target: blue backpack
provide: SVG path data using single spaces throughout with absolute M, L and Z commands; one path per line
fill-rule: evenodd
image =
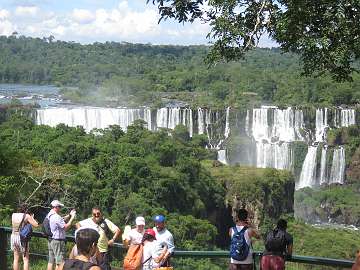
M 244 226 L 239 232 L 236 227 L 236 226 L 232 228 L 234 233 L 231 239 L 230 251 L 230 255 L 232 259 L 239 261 L 243 261 L 247 258 L 249 253 L 250 247 L 246 241 L 245 236 L 245 231 L 246 231 L 248 227 Z
M 31 224 L 27 223 L 24 226 L 24 222 L 26 215 L 26 213 L 25 213 L 21 222 L 19 226 L 20 230 L 19 231 L 20 239 L 22 240 L 20 241 L 25 243 L 30 241 L 32 234 L 33 231 L 32 226 Z

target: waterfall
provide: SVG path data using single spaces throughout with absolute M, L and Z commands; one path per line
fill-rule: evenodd
M 345 168 L 345 150 L 343 146 L 338 147 L 340 148 L 334 149 L 331 169 L 329 183 L 338 183 L 343 184 L 344 182 Z
M 147 122 L 147 126 L 148 130 L 154 130 L 153 126 L 152 125 L 152 118 L 151 109 L 147 108 L 145 108 L 144 111 L 144 121 Z
M 298 189 L 306 187 L 311 187 L 315 185 L 316 181 L 316 164 L 317 146 L 308 146 L 308 151 L 303 164 L 299 180 L 297 187 Z
M 256 142 L 256 167 L 265 168 L 269 167 L 279 169 L 284 169 L 291 170 L 292 166 L 292 151 L 289 143 L 275 144 L 266 143 L 260 142 Z
M 198 108 L 197 113 L 198 111 L 198 134 L 204 134 L 205 130 L 204 115 L 203 109 L 202 108 Z
M 320 185 L 327 183 L 326 165 L 326 159 L 327 151 L 327 147 L 324 146 L 322 149 L 321 155 L 320 172 L 320 176 L 319 181 Z
M 253 138 L 256 143 L 256 166 L 264 168 L 268 167 L 291 170 L 293 166 L 293 155 L 291 145 L 290 143 L 296 141 L 303 141 L 304 139 L 301 134 L 301 130 L 304 126 L 303 112 L 300 110 L 296 110 L 290 107 L 286 109 L 279 109 L 275 107 L 263 107 L 259 108 L 253 109 L 252 116 L 252 128 L 251 132 Z M 249 128 L 250 124 L 245 120 L 245 130 Z
M 353 125 L 357 124 L 356 123 L 355 117 L 356 113 L 354 109 L 342 109 L 341 112 L 341 127 L 347 127 Z
M 328 126 L 328 109 L 326 108 L 322 108 L 324 109 L 316 109 L 316 116 L 315 141 L 318 142 L 322 142 L 326 140 L 326 133 Z
M 218 150 L 218 158 L 217 158 L 219 162 L 223 163 L 224 164 L 228 164 L 226 156 L 226 150 Z
M 229 121 L 230 115 L 230 107 L 227 107 L 226 112 L 226 116 L 225 123 L 226 121 L 225 128 L 224 137 L 225 139 L 229 137 L 230 133 L 230 125 Z
M 247 110 L 245 122 L 245 134 L 250 137 L 251 136 L 250 131 L 250 114 L 249 110 Z
M 128 126 L 138 119 L 142 119 L 143 110 L 139 109 L 110 108 L 103 108 L 81 107 L 79 108 L 55 108 L 41 109 L 37 110 L 37 124 L 48 125 L 54 127 L 59 124 L 63 123 L 72 127 L 81 126 L 88 132 L 95 128 L 103 129 L 115 124 L 120 126 L 125 132 Z

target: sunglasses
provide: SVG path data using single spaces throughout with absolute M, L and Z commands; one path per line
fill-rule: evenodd
M 95 217 L 100 217 L 101 215 L 101 213 L 99 212 L 95 213 L 93 213 L 91 214 Z

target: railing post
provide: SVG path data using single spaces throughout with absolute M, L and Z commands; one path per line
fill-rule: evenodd
M 6 232 L 4 228 L 0 228 L 0 269 L 8 270 L 7 269 L 7 246 L 8 244 Z

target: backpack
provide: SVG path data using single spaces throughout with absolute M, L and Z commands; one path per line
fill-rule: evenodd
M 51 215 L 54 215 L 52 214 L 51 214 L 47 216 L 46 216 L 42 224 L 42 227 L 43 235 L 47 237 L 48 238 L 52 238 L 53 235 L 51 231 L 50 224 L 50 219 Z
M 24 221 L 26 217 L 26 213 L 25 212 L 22 220 L 19 226 L 19 233 L 21 241 L 21 242 L 26 243 L 30 241 L 32 234 L 33 231 L 32 226 L 30 223 L 26 223 L 24 226 Z
M 137 270 L 141 269 L 142 265 L 143 249 L 143 245 L 141 244 L 137 245 L 130 245 L 127 253 L 124 259 L 123 268 L 125 270 Z
M 103 218 L 100 223 L 99 225 L 101 229 L 102 228 L 105 234 L 108 239 L 111 239 L 113 234 L 109 227 L 108 228 L 108 224 L 106 222 L 105 218 Z
M 88 270 L 92 267 L 97 265 L 90 262 L 85 262 L 80 260 L 74 259 L 66 259 L 63 268 L 63 270 Z
M 277 252 L 282 253 L 285 251 L 286 247 L 286 243 L 285 232 L 281 230 L 276 229 L 274 230 L 269 232 L 267 235 L 265 242 L 265 247 L 267 251 L 272 252 Z
M 243 261 L 248 257 L 250 249 L 250 247 L 245 238 L 245 233 L 248 228 L 249 227 L 244 226 L 239 232 L 236 227 L 236 226 L 232 228 L 234 233 L 231 239 L 230 251 L 230 255 L 232 259 L 239 261 Z

